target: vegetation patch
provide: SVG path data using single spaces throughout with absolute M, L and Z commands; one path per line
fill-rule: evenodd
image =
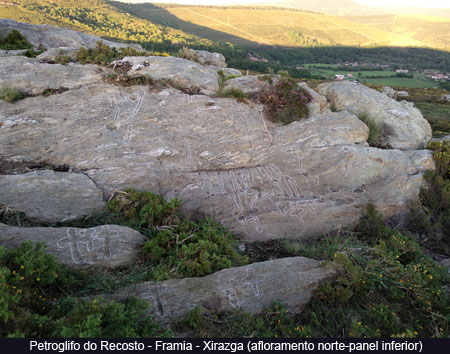
M 179 51 L 177 55 L 178 57 L 192 61 L 199 63 L 200 63 L 200 59 L 198 55 L 198 54 L 186 47 L 182 47 Z
M 433 137 L 439 138 L 446 135 L 450 135 L 450 104 L 434 103 L 420 102 L 415 103 L 416 107 L 420 110 L 424 117 L 430 124 L 432 128 L 433 133 Z
M 376 147 L 380 147 L 381 130 L 381 126 L 368 111 L 360 111 L 362 112 L 358 112 L 357 117 L 363 122 L 364 122 L 369 129 L 369 134 L 367 142 L 368 142 L 370 146 Z
M 312 101 L 312 97 L 308 91 L 298 86 L 294 79 L 282 76 L 278 82 L 271 85 L 269 89 L 262 93 L 260 99 L 261 103 L 263 103 L 265 107 L 264 111 L 266 116 L 272 121 L 281 123 L 286 125 L 299 120 L 308 116 L 308 109 L 307 104 Z
M 6 101 L 6 102 L 13 103 L 25 97 L 24 93 L 23 93 L 20 89 L 8 86 L 4 86 L 0 88 L 0 99 L 2 99 Z
M 9 32 L 5 38 L 0 38 L 0 49 L 7 50 L 33 49 L 33 47 L 31 43 L 26 39 L 26 37 L 17 30 L 11 30 L 13 31 Z
M 65 87 L 61 87 L 59 88 L 55 88 L 57 89 L 51 88 L 45 89 L 42 93 L 43 96 L 46 97 L 57 94 L 60 94 L 68 91 L 69 89 Z
M 144 318 L 144 314 L 147 309 L 147 304 L 143 301 L 132 299 L 125 303 L 118 303 L 101 299 L 91 300 L 78 300 L 69 296 L 75 283 L 75 278 L 70 275 L 68 269 L 56 262 L 53 257 L 45 253 L 45 247 L 41 244 L 34 246 L 29 243 L 24 243 L 21 247 L 11 250 L 0 249 L 0 337 L 129 337 L 152 336 L 168 336 L 169 332 L 163 330 L 149 318 Z
M 122 59 L 127 56 L 146 56 L 150 54 L 145 51 L 139 51 L 131 47 L 121 48 L 110 47 L 101 41 L 97 41 L 95 47 L 88 49 L 81 47 L 75 54 L 76 61 L 82 64 L 90 63 L 91 64 L 103 65 L 105 66 L 112 62 L 112 61 Z
M 221 314 L 206 311 L 198 308 L 191 311 L 185 321 L 180 322 L 179 326 L 183 331 L 190 330 L 195 336 L 204 337 L 310 337 L 448 337 L 450 314 L 448 305 L 450 298 L 442 288 L 448 281 L 448 275 L 445 269 L 438 268 L 430 257 L 426 256 L 418 244 L 400 233 L 389 228 L 373 206 L 368 206 L 367 215 L 362 219 L 355 232 L 340 233 L 327 236 L 315 241 L 306 242 L 284 241 L 285 252 L 292 256 L 305 256 L 332 262 L 342 267 L 345 272 L 333 283 L 324 283 L 315 290 L 312 300 L 300 315 L 293 316 L 288 313 L 282 304 L 276 303 L 262 315 L 253 315 L 237 312 Z
M 142 255 L 143 259 L 150 262 L 154 265 L 152 270 L 153 278 L 159 280 L 170 278 L 176 278 L 208 275 L 219 270 L 233 266 L 246 264 L 248 260 L 237 252 L 237 246 L 236 241 L 230 232 L 211 219 L 206 219 L 196 222 L 181 218 L 176 211 L 181 202 L 176 199 L 167 200 L 150 192 L 139 192 L 127 189 L 126 194 L 121 194 L 107 205 L 109 209 L 121 222 L 120 224 L 131 227 L 151 237 L 143 246 Z
M 408 217 L 407 230 L 420 237 L 422 243 L 434 251 L 450 256 L 450 141 L 436 141 L 429 144 L 428 149 L 432 150 L 434 159 L 436 163 L 436 171 L 426 171 L 424 178 L 427 184 L 427 188 L 422 189 L 419 196 L 421 204 L 412 209 Z

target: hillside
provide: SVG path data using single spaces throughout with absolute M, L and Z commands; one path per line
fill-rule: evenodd
M 324 0 L 315 2 L 306 0 L 281 0 L 283 1 L 261 2 L 264 6 L 274 6 L 290 8 L 300 10 L 304 10 L 330 14 L 338 16 L 352 16 L 390 14 L 415 14 L 431 16 L 437 16 L 450 18 L 450 9 L 418 7 L 385 7 L 367 6 L 352 0 L 340 0 L 339 2 L 331 0 Z M 427 6 L 425 2 L 423 6 Z
M 425 43 L 430 47 L 446 49 L 450 49 L 450 19 L 436 16 L 410 15 L 399 15 L 385 14 L 387 15 L 365 16 L 349 16 L 345 19 L 354 22 L 380 30 L 391 33 L 394 42 L 398 35 L 409 38 L 414 41 Z
M 178 29 L 217 41 L 228 41 L 241 46 L 274 45 L 297 47 L 330 45 L 357 46 L 378 46 L 385 45 L 430 47 L 426 37 L 420 40 L 412 38 L 401 33 L 394 33 L 340 17 L 317 13 L 272 7 L 221 7 L 139 4 L 127 4 L 111 1 L 110 4 L 137 17 L 156 23 Z
M 134 18 L 128 14 L 124 13 L 109 5 L 103 0 L 82 1 L 68 0 L 24 0 L 0 1 L 0 18 L 8 18 L 27 23 L 56 25 L 117 40 L 128 41 L 166 45 L 173 43 L 180 44 L 197 44 L 212 45 L 211 41 L 196 37 L 179 30 L 156 24 L 138 18 Z
M 401 28 L 391 31 L 389 27 L 366 24 L 363 18 L 351 19 L 311 12 L 269 7 L 211 7 L 140 4 L 130 5 L 122 2 L 101 0 L 86 1 L 38 0 L 0 0 L 0 18 L 8 18 L 33 24 L 49 24 L 68 28 L 99 36 L 116 41 L 138 42 L 147 50 L 176 54 L 183 46 L 222 53 L 227 59 L 229 64 L 240 69 L 260 72 L 287 70 L 294 77 L 311 78 L 312 74 L 301 67 L 306 63 L 340 64 L 354 61 L 396 65 L 400 67 L 407 65 L 409 69 L 425 68 L 446 71 L 450 70 L 450 56 L 447 51 L 425 48 L 435 46 L 439 48 L 447 46 L 447 36 L 438 36 L 442 33 L 448 33 L 446 20 L 425 22 L 430 28 L 421 29 L 420 35 L 415 36 L 411 29 L 402 33 Z M 250 54 L 258 59 L 253 60 Z

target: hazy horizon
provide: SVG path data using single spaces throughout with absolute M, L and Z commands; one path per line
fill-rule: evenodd
M 423 0 L 376 0 L 378 1 L 370 0 L 353 0 L 362 5 L 378 8 L 388 7 L 391 8 L 450 8 L 450 4 L 448 0 L 431 0 L 427 1 L 425 6 Z M 286 2 L 286 0 L 115 0 L 118 1 L 128 3 L 173 3 L 189 5 L 240 5 L 269 3 Z

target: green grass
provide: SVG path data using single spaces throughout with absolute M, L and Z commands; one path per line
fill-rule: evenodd
M 7 86 L 5 86 L 0 88 L 0 99 L 2 99 L 6 101 L 6 102 L 13 103 L 23 98 L 23 94 L 21 90 L 13 87 Z
M 438 84 L 434 81 L 430 80 L 424 80 L 412 78 L 388 78 L 372 79 L 364 78 L 360 80 L 363 83 L 367 83 L 377 85 L 397 87 L 416 88 L 436 88 Z
M 367 111 L 357 112 L 357 117 L 363 122 L 366 124 L 369 129 L 369 134 L 367 142 L 368 142 L 370 146 L 379 146 L 380 144 L 381 125 L 375 121 L 374 117 L 368 112 Z
M 431 125 L 434 137 L 441 137 L 446 135 L 450 135 L 450 104 L 429 103 L 421 102 L 415 103 L 416 107 L 420 110 L 424 117 Z

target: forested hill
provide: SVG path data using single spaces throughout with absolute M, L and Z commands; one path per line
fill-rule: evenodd
M 36 24 L 48 24 L 71 28 L 75 30 L 123 41 L 145 42 L 157 44 L 180 44 L 213 45 L 211 41 L 165 26 L 155 24 L 147 20 L 137 18 L 110 5 L 104 0 L 0 0 L 0 18 L 10 18 L 18 21 Z
M 0 18 L 9 18 L 28 23 L 57 25 L 100 36 L 111 40 L 137 42 L 148 50 L 176 53 L 182 46 L 219 52 L 226 56 L 229 65 L 237 68 L 265 72 L 270 68 L 276 71 L 287 70 L 293 77 L 310 77 L 308 71 L 301 68 L 304 63 L 318 63 L 337 64 L 349 61 L 366 61 L 418 68 L 426 64 L 426 68 L 450 71 L 450 52 L 441 49 L 450 46 L 448 23 L 444 21 L 437 21 L 417 39 L 409 31 L 408 35 L 393 33 L 398 30 L 393 28 L 391 32 L 381 25 L 377 26 L 367 23 L 367 18 L 347 19 L 329 15 L 295 10 L 265 7 L 218 7 L 140 4 L 130 5 L 122 2 L 102 0 L 0 0 Z M 440 44 L 440 50 L 432 49 L 434 44 Z M 432 22 L 429 18 L 421 27 Z
M 450 48 L 450 19 L 430 16 L 410 15 L 393 16 L 395 15 L 367 16 L 363 18 L 341 17 L 327 14 L 279 7 L 243 6 L 190 6 L 174 4 L 131 4 L 115 1 L 108 1 L 112 5 L 137 17 L 149 20 L 154 23 L 172 27 L 203 37 L 218 41 L 226 41 L 247 47 L 261 45 L 271 45 L 295 47 L 328 46 L 357 46 L 366 47 L 381 46 L 426 47 L 445 50 Z

